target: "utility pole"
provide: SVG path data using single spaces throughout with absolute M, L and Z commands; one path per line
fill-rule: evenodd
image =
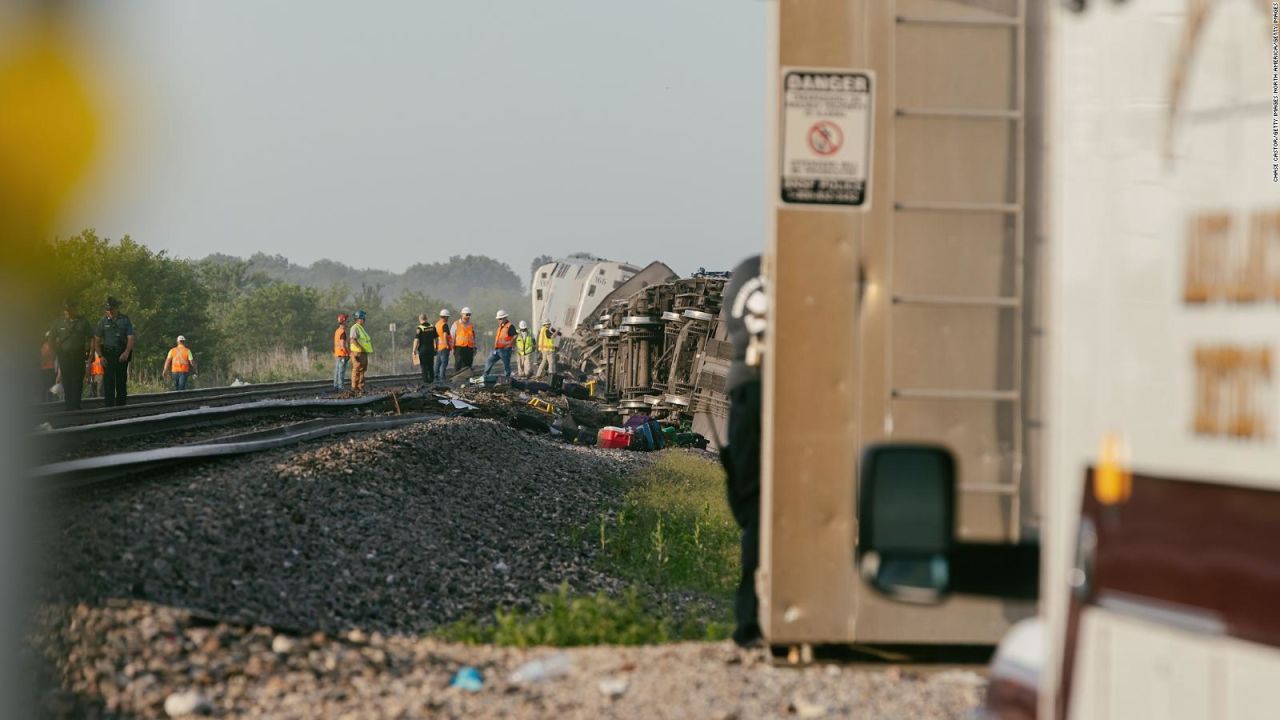
M 390 353 L 392 362 L 391 373 L 393 374 L 397 374 L 398 367 L 396 339 L 397 324 L 393 322 L 389 324 L 389 331 L 391 339 Z

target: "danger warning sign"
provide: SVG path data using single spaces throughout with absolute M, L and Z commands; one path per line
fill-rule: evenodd
M 782 71 L 781 169 L 780 202 L 790 205 L 822 205 L 867 208 L 871 152 L 873 105 L 873 75 L 870 71 L 835 69 L 813 69 L 787 68 Z

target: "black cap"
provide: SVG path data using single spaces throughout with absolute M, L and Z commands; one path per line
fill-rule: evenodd
M 108 309 L 110 310 L 117 309 L 119 305 L 119 302 L 116 298 L 109 296 L 104 304 L 104 309 Z

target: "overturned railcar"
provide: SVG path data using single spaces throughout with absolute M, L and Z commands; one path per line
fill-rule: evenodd
M 718 447 L 724 438 L 728 409 L 725 385 L 731 350 L 720 319 L 725 277 L 703 274 L 642 286 L 627 295 L 606 299 L 594 317 L 585 319 L 562 345 L 562 354 L 571 368 L 597 379 L 599 391 L 623 415 L 644 414 L 703 434 Z

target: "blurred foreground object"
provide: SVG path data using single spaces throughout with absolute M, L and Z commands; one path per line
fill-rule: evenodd
M 1 15 L 4 42 L 0 46 L 0 259 L 0 305 L 5 308 L 11 338 L 37 337 L 53 320 L 37 310 L 54 302 L 56 272 L 47 249 L 58 215 L 89 168 L 97 145 L 98 121 L 85 77 L 76 67 L 66 31 L 67 18 L 47 5 L 7 6 Z M 0 717 L 28 717 L 33 715 L 14 651 L 19 647 L 27 598 L 21 591 L 31 583 L 22 581 L 34 571 L 25 546 L 31 531 L 30 502 L 23 494 L 24 469 L 0 477 L 0 620 Z M 0 415 L 0 451 L 10 467 L 25 468 L 29 462 L 21 441 L 25 436 L 20 420 L 7 413 Z M 0 345 L 0 378 L 25 377 L 29 353 L 17 352 L 26 345 L 12 342 Z M 13 383 L 0 383 L 0 408 L 24 407 L 29 400 Z

